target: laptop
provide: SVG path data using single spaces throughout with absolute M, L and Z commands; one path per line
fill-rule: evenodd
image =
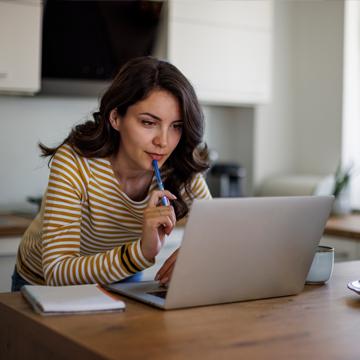
M 219 198 L 210 200 L 194 200 L 185 229 L 181 246 L 168 288 L 161 287 L 157 281 L 115 283 L 104 287 L 109 290 L 163 309 L 174 309 L 285 296 L 298 294 L 303 290 L 306 277 L 331 210 L 333 200 L 333 196 L 294 196 L 290 197 Z

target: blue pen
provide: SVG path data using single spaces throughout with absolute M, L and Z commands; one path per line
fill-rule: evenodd
M 153 160 L 152 163 L 155 173 L 155 175 L 158 187 L 159 190 L 164 191 L 164 187 L 162 182 L 157 160 Z M 161 199 L 162 205 L 166 206 L 170 205 L 168 198 L 165 196 L 164 195 Z

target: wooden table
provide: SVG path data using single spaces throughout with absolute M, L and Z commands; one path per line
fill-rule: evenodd
M 342 237 L 351 239 L 360 240 L 360 213 L 354 213 L 349 215 L 341 216 L 333 216 L 328 219 L 325 229 L 324 234 L 338 237 Z
M 304 292 L 296 296 L 221 305 L 181 310 L 164 311 L 127 299 L 127 310 L 123 313 L 100 314 L 53 317 L 42 317 L 34 313 L 19 293 L 15 294 L 6 293 L 0 294 L 0 359 L 7 359 L 146 359 L 318 359 L 360 359 L 359 337 L 360 321 L 360 296 L 346 289 L 347 282 L 360 277 L 360 261 L 335 264 L 332 280 L 325 286 L 306 286 Z

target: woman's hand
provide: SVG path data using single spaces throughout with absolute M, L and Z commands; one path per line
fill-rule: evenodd
M 163 265 L 157 273 L 154 280 L 158 280 L 161 284 L 165 285 L 170 281 L 171 277 L 174 267 L 179 249 L 176 249 L 172 254 L 164 263 Z
M 169 235 L 172 231 L 176 223 L 176 218 L 173 206 L 157 206 L 164 195 L 171 200 L 175 200 L 177 197 L 168 191 L 163 191 L 155 190 L 151 194 L 147 208 L 144 211 L 144 216 L 141 243 L 141 249 L 143 254 L 147 260 L 152 261 L 159 252 L 163 245 L 165 237 L 165 235 Z

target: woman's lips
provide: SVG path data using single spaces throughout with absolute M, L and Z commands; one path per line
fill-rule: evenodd
M 149 153 L 147 153 L 152 159 L 153 160 L 161 161 L 164 158 L 165 154 Z

